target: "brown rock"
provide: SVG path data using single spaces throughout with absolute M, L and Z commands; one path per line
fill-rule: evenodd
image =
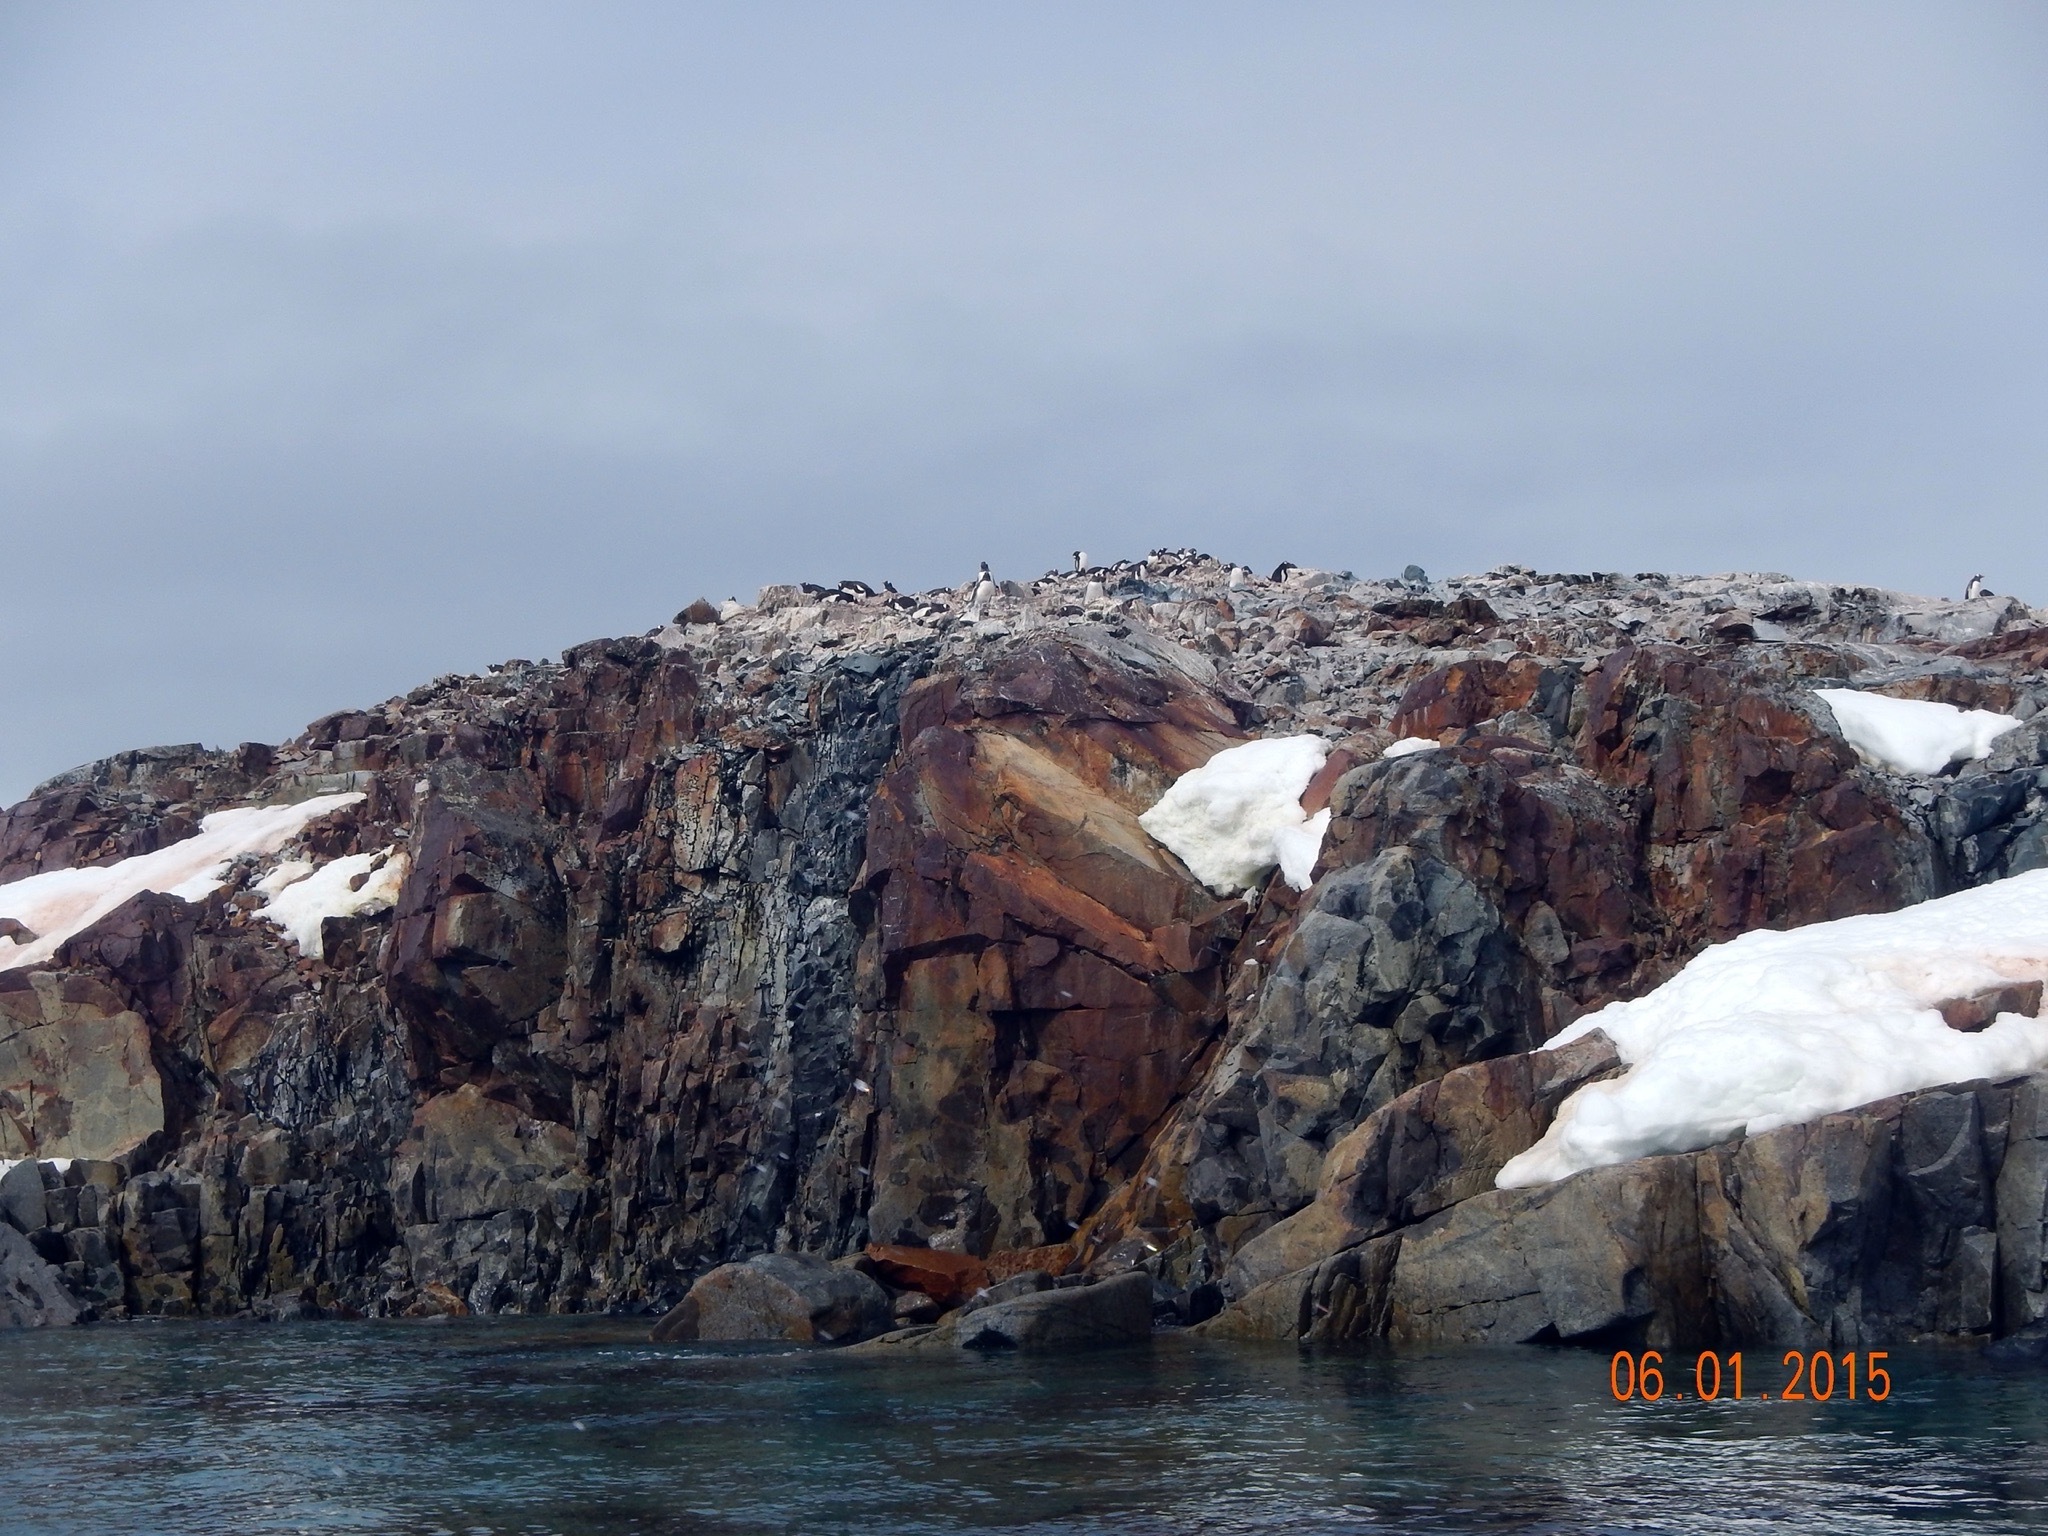
M 989 1285 L 989 1269 L 979 1260 L 967 1254 L 903 1245 L 868 1244 L 863 1251 L 873 1263 L 876 1276 L 894 1289 L 918 1291 L 949 1308 Z
M 165 1129 L 163 1094 L 145 1021 L 106 986 L 88 975 L 38 970 L 0 972 L 0 1158 L 116 1158 L 130 1153 Z
M 2014 1013 L 2031 1018 L 2038 1017 L 2043 997 L 2043 983 L 2039 981 L 2002 985 L 1966 997 L 1947 1000 L 1937 1005 L 1945 1023 L 1952 1029 L 1962 1032 L 1976 1032 L 1986 1027 L 2002 1014 Z

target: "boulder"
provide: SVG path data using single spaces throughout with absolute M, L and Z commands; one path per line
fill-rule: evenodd
M 866 1274 L 806 1254 L 762 1254 L 744 1262 L 722 1265 L 699 1278 L 682 1301 L 658 1322 L 651 1336 L 656 1342 L 785 1340 L 804 1343 L 847 1344 L 889 1331 L 893 1325 L 888 1294 Z
M 1053 1289 L 1056 1283 L 1051 1275 L 1039 1270 L 1025 1270 L 998 1282 L 978 1292 L 965 1301 L 959 1309 L 962 1315 L 968 1315 L 987 1307 Z
M 0 1217 L 24 1234 L 34 1232 L 47 1224 L 47 1214 L 40 1163 L 33 1159 L 22 1159 L 0 1166 Z
M 1579 1086 L 1620 1071 L 1620 1059 L 1607 1035 L 1597 1030 L 1561 1049 L 1522 1054 L 1464 1067 L 1414 1089 L 1373 1114 L 1334 1147 L 1322 1166 L 1317 1197 L 1310 1205 L 1247 1242 L 1234 1257 L 1225 1280 L 1233 1294 L 1241 1296 L 1274 1279 L 1490 1190 L 1500 1168 L 1543 1136 L 1559 1104 Z
M 24 1237 L 5 1224 L 0 1224 L 0 1328 L 21 1328 L 70 1325 L 78 1320 L 79 1309 L 65 1288 L 58 1270 L 45 1261 Z
M 980 1350 L 1013 1349 L 1038 1352 L 1068 1352 L 1144 1342 L 1152 1331 L 1152 1282 L 1146 1274 L 1134 1272 L 1090 1285 L 1046 1290 L 997 1302 L 962 1318 L 955 1329 L 958 1348 Z

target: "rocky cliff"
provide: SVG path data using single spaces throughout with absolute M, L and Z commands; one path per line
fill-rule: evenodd
M 1683 1156 L 1645 1159 L 1533 1190 L 1494 1191 L 1491 1173 L 1540 1135 L 1566 1084 L 1614 1067 L 1592 1050 L 1523 1055 L 1596 1006 L 1649 990 L 1706 946 L 1744 932 L 1889 909 L 2048 864 L 2048 613 L 1999 597 L 1952 603 L 1768 577 L 1551 576 L 1509 566 L 1470 580 L 1382 582 L 1287 567 L 1264 579 L 1182 550 L 983 593 L 769 587 L 754 607 L 693 605 L 669 625 L 326 717 L 285 745 L 141 750 L 64 774 L 0 817 L 0 882 L 118 864 L 189 840 L 213 811 L 354 795 L 275 854 L 239 857 L 207 895 L 138 894 L 27 965 L 30 930 L 0 936 L 0 1301 L 14 1318 L 668 1308 L 716 1264 L 774 1250 L 842 1256 L 870 1243 L 948 1248 L 1010 1271 L 1148 1270 L 1162 1306 L 1266 1337 L 1868 1340 L 2007 1332 L 2043 1316 L 2048 1137 L 2041 1079 L 1953 1086 Z M 1303 804 L 1333 812 L 1313 885 L 1215 895 L 1138 824 L 1169 784 L 1235 741 L 1305 732 L 1333 747 Z M 2003 711 L 2027 722 L 1959 770 L 1907 776 L 1861 761 L 1812 689 L 1835 685 Z M 293 936 L 263 914 L 282 859 L 316 870 L 346 858 L 392 879 L 392 896 Z M 1437 750 L 1381 757 L 1412 736 Z

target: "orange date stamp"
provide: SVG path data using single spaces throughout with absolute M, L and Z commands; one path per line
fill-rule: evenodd
M 1650 1350 L 1637 1353 L 1617 1351 L 1610 1361 L 1610 1388 L 1615 1401 L 1697 1401 L 1744 1400 L 1743 1353 L 1736 1352 L 1723 1356 L 1710 1351 L 1698 1353 L 1692 1369 L 1692 1394 L 1680 1388 L 1668 1391 L 1662 1352 Z M 1892 1386 L 1886 1351 L 1850 1352 L 1836 1357 L 1823 1350 L 1805 1354 L 1795 1350 L 1785 1352 L 1781 1363 L 1790 1376 L 1776 1394 L 1765 1390 L 1749 1400 L 1827 1402 L 1840 1395 L 1855 1401 L 1880 1402 L 1890 1397 Z

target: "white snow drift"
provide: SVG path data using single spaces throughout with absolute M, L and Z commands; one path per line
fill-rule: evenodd
M 1308 735 L 1252 741 L 1221 751 L 1202 766 L 1181 776 L 1139 821 L 1148 833 L 1171 851 L 1212 891 L 1226 895 L 1237 894 L 1260 882 L 1277 864 L 1292 887 L 1306 889 L 1331 815 L 1328 808 L 1308 817 L 1300 804 L 1302 794 L 1328 757 L 1328 743 L 1318 736 Z
M 1428 751 L 1437 750 L 1441 744 L 1434 738 L 1412 736 L 1398 739 L 1385 748 L 1380 755 L 1384 759 L 1393 759 Z
M 1543 1184 L 1583 1170 L 1656 1153 L 1687 1151 L 1944 1083 L 2014 1074 L 2048 1064 L 2048 1019 L 2006 1013 L 1978 1033 L 1948 1028 L 1936 1005 L 2010 983 L 2048 979 L 2048 871 L 2035 871 L 1889 914 L 1858 916 L 1787 931 L 1756 931 L 1705 951 L 1668 982 L 1640 999 L 1614 1003 L 1580 1020 L 1549 1043 L 1553 1049 L 1598 1027 L 1612 1037 L 1628 1070 L 1620 1077 L 1582 1087 L 1565 1102 L 1546 1136 L 1503 1168 L 1495 1182 L 1504 1188 Z
M 0 917 L 14 917 L 37 937 L 27 943 L 0 938 L 0 971 L 47 961 L 61 944 L 142 892 L 155 892 L 197 902 L 220 887 L 228 864 L 241 855 L 274 855 L 313 821 L 365 798 L 361 793 L 325 794 L 291 805 L 234 808 L 205 816 L 196 835 L 157 850 L 104 866 L 49 871 L 0 886 Z
M 255 888 L 270 898 L 257 915 L 280 926 L 305 956 L 323 958 L 321 926 L 324 919 L 382 912 L 395 905 L 406 874 L 408 860 L 393 846 L 379 851 L 341 857 L 317 868 L 304 861 L 285 862 Z
M 1946 703 L 1905 699 L 1850 689 L 1825 688 L 1813 690 L 1831 709 L 1847 741 L 1866 762 L 1901 773 L 1934 775 L 1955 762 L 1977 760 L 1988 756 L 1996 739 L 2022 723 L 2012 716 L 1984 710 L 1964 710 Z

